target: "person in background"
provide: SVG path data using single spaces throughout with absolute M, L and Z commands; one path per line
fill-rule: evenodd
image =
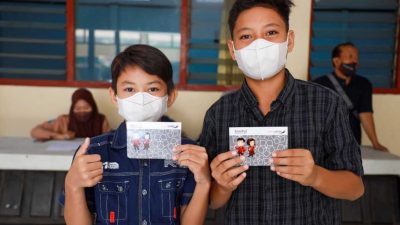
M 99 113 L 94 98 L 89 90 L 82 88 L 75 91 L 72 96 L 72 102 L 69 113 L 68 115 L 60 115 L 57 119 L 45 122 L 34 127 L 31 132 L 31 136 L 35 139 L 42 141 L 54 139 L 55 140 L 65 140 L 77 138 L 93 137 L 109 131 L 110 129 L 109 123 L 104 115 Z
M 359 57 L 358 50 L 355 45 L 349 42 L 348 42 L 337 45 L 332 52 L 332 63 L 334 70 L 332 73 L 315 79 L 314 82 L 329 88 L 337 92 L 344 99 L 349 110 L 349 120 L 354 136 L 359 144 L 361 144 L 361 125 L 362 125 L 371 142 L 374 149 L 382 151 L 388 151 L 388 149 L 379 142 L 376 133 L 373 115 L 372 100 L 372 85 L 369 80 L 356 74 L 359 63 Z

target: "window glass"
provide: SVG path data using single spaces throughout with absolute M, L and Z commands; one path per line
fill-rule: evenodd
M 147 44 L 159 48 L 169 59 L 173 66 L 175 82 L 179 80 L 180 38 L 180 24 L 181 0 L 150 0 L 146 1 L 128 0 L 76 0 L 75 15 L 76 13 L 76 71 L 75 75 L 77 80 L 102 81 L 109 81 L 111 77 L 110 70 L 111 63 L 116 54 L 122 51 L 131 44 Z
M 66 80 L 66 36 L 65 25 L 66 21 L 65 10 L 65 1 L 43 1 L 33 2 L 8 0 L 0 1 L 0 78 L 23 79 L 62 80 Z
M 312 38 L 310 71 L 311 79 L 324 75 L 332 71 L 331 56 L 331 52 L 336 45 L 345 42 L 352 42 L 359 50 L 359 60 L 360 64 L 358 74 L 368 78 L 375 88 L 390 88 L 395 87 L 396 66 L 395 62 L 396 52 L 398 5 L 397 0 L 371 0 L 355 1 L 345 0 L 341 1 L 331 0 L 320 0 L 314 2 L 312 31 Z

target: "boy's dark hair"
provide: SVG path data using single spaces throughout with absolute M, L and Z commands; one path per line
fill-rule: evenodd
M 238 140 L 236 141 L 241 141 L 245 142 L 245 139 L 241 137 L 240 137 L 236 139 Z
M 172 66 L 170 62 L 166 56 L 158 49 L 148 45 L 136 44 L 138 45 L 132 45 L 127 48 L 122 52 L 117 55 L 114 59 L 111 65 L 112 83 L 112 88 L 116 94 L 117 92 L 117 81 L 120 75 L 129 67 L 139 67 L 147 73 L 149 74 L 158 76 L 161 79 L 167 84 L 167 89 L 168 95 L 174 89 L 173 78 L 173 73 Z
M 347 42 L 343 43 L 336 45 L 332 51 L 332 59 L 338 57 L 340 57 L 340 55 L 342 51 L 342 47 L 349 46 L 356 48 L 354 44 L 351 42 Z
M 290 0 L 237 0 L 232 7 L 229 14 L 228 23 L 232 39 L 233 37 L 233 32 L 237 19 L 242 12 L 246 10 L 250 9 L 254 7 L 262 7 L 269 8 L 274 10 L 281 16 L 284 21 L 286 25 L 286 29 L 289 30 L 289 17 L 291 10 L 290 8 L 294 5 L 292 1 Z

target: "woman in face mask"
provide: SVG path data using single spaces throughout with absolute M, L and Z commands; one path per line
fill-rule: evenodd
M 90 91 L 82 88 L 75 91 L 72 96 L 72 102 L 69 113 L 68 115 L 60 115 L 57 119 L 45 122 L 33 128 L 30 135 L 35 139 L 43 141 L 52 139 L 59 140 L 63 140 L 77 138 L 92 137 L 101 134 L 110 130 L 109 124 L 105 116 L 99 113 L 94 99 Z

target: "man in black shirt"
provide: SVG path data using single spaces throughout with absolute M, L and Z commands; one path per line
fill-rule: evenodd
M 355 200 L 363 194 L 364 188 L 361 177 L 363 173 L 359 146 L 353 136 L 349 125 L 346 106 L 342 99 L 330 90 L 315 84 L 295 79 L 285 67 L 287 52 L 291 52 L 294 46 L 294 32 L 289 30 L 289 15 L 292 2 L 288 0 L 239 0 L 234 3 L 229 16 L 229 24 L 232 40 L 228 42 L 231 56 L 237 63 L 245 75 L 245 80 L 240 90 L 226 95 L 213 104 L 206 114 L 199 144 L 207 148 L 210 159 L 213 180 L 210 196 L 210 206 L 215 209 L 227 204 L 225 214 L 225 223 L 231 225 L 239 224 L 248 225 L 309 225 L 313 224 L 324 225 L 341 225 L 339 199 Z M 273 153 L 272 163 L 271 167 L 241 165 L 244 159 L 235 151 L 229 151 L 229 127 L 273 127 L 276 126 L 288 126 L 288 149 Z
M 361 123 L 375 150 L 388 151 L 386 147 L 380 144 L 376 134 L 373 116 L 372 101 L 372 85 L 366 78 L 356 75 L 356 70 L 359 63 L 358 54 L 358 50 L 352 43 L 348 42 L 337 45 L 332 52 L 332 62 L 334 69 L 333 73 L 318 78 L 313 81 L 335 91 L 345 99 L 349 110 L 349 120 L 354 136 L 359 144 L 361 144 Z

